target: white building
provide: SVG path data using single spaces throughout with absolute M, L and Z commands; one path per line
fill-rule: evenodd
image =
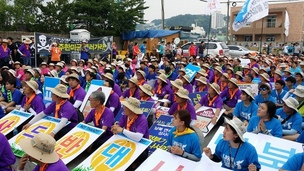
M 220 13 L 222 12 L 214 12 L 212 15 L 211 24 L 211 28 L 214 29 L 221 28 L 225 26 L 226 22 L 225 23 L 224 18 L 226 15 Z

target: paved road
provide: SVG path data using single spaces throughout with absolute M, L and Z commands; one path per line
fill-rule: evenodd
M 80 164 L 83 160 L 87 158 L 90 154 L 89 155 L 86 151 L 84 152 L 79 156 L 68 164 L 67 167 L 68 167 L 70 171 L 71 170 Z M 218 128 L 219 127 L 214 127 L 210 132 L 205 138 L 203 145 L 205 147 L 207 146 L 212 138 L 216 132 Z M 34 169 L 35 165 L 30 162 L 28 162 L 25 169 L 23 170 L 26 171 L 32 171 Z M 17 157 L 17 160 L 14 166 L 16 168 L 17 168 L 20 158 Z M 11 137 L 11 135 L 8 136 Z

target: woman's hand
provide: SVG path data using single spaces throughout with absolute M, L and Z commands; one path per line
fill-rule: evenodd
M 21 159 L 20 159 L 18 167 L 18 170 L 24 170 L 26 164 L 29 159 L 29 156 L 26 154 L 25 153 Z
M 172 154 L 183 155 L 183 151 L 180 147 L 176 146 L 172 146 L 171 148 L 171 152 Z
M 31 125 L 28 123 L 27 124 L 23 126 L 22 130 L 24 130 L 28 129 Z
M 213 157 L 210 147 L 209 149 L 209 147 L 205 147 L 203 150 L 203 151 L 207 157 L 208 156 L 211 160 Z
M 116 124 L 112 126 L 111 130 L 113 133 L 114 134 L 122 133 L 123 129 L 124 128 L 122 128 L 117 124 Z

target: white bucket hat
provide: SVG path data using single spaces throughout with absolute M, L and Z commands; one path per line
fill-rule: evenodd
M 145 80 L 146 75 L 144 71 L 140 70 L 137 70 L 136 72 L 141 74 Z
M 35 74 L 35 73 L 33 69 L 28 69 L 24 72 L 27 72 L 31 74 L 33 77 Z
M 67 80 L 66 82 L 67 75 L 63 75 L 60 77 L 60 81 L 62 81 L 66 84 L 68 84 Z
M 13 69 L 9 69 L 8 72 L 12 74 L 13 77 L 16 77 L 16 73 Z
M 298 85 L 295 89 L 295 90 L 293 94 L 299 97 L 304 98 L 304 86 L 302 85 Z
M 58 77 L 58 74 L 56 70 L 53 70 L 49 72 L 49 76 L 50 75 L 54 77 Z
M 54 163 L 58 161 L 59 159 L 59 157 L 55 150 L 56 142 L 56 141 L 53 137 L 48 134 L 42 133 L 40 133 L 36 135 L 31 139 L 29 138 L 25 138 L 20 141 L 19 145 L 25 153 L 39 161 L 43 163 Z
M 59 97 L 66 99 L 68 99 L 70 97 L 67 93 L 67 89 L 66 86 L 62 85 L 63 84 L 58 84 L 55 88 L 51 88 L 50 90 L 51 92 Z
M 113 79 L 113 75 L 110 73 L 105 73 L 107 74 L 103 74 L 102 76 L 109 79 L 110 80 L 115 81 Z
M 60 62 L 56 63 L 56 66 L 58 66 L 62 68 L 64 67 L 64 64 Z
M 175 93 L 178 97 L 189 100 L 191 99 L 188 97 L 189 93 L 188 90 L 184 89 L 185 88 L 181 88 Z
M 139 88 L 146 94 L 150 96 L 153 96 L 152 89 L 152 87 L 148 84 L 143 84 L 145 85 L 140 85 Z
M 240 139 L 244 142 L 245 142 L 243 135 L 246 133 L 246 127 L 242 121 L 236 117 L 232 117 L 234 118 L 231 120 L 230 120 L 225 117 L 225 122 L 235 129 Z
M 140 107 L 140 101 L 138 99 L 131 97 L 129 98 L 125 101 L 121 102 L 122 104 L 123 105 L 129 109 L 133 112 L 137 114 L 142 114 L 143 112 Z
M 291 108 L 298 112 L 297 106 L 298 108 L 299 103 L 295 98 L 291 97 L 288 98 L 284 100 L 283 98 L 283 101 L 287 107 L 288 106 L 290 108 Z
M 243 91 L 253 99 L 255 99 L 255 97 L 254 96 L 251 88 L 247 87 L 248 88 L 241 90 Z

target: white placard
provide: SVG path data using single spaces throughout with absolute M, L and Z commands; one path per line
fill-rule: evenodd
M 8 114 L 4 116 L 4 117 L 0 119 L 0 131 L 3 135 L 7 135 L 8 134 L 16 128 L 27 120 L 32 116 L 32 114 L 24 112 L 19 111 L 17 110 L 13 110 Z

